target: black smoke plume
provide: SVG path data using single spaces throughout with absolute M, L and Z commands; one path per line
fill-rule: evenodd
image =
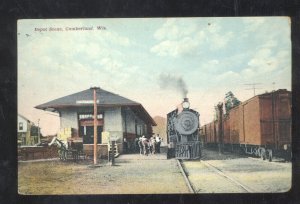
M 171 89 L 180 92 L 182 96 L 182 98 L 186 98 L 188 92 L 186 84 L 182 78 L 183 77 L 179 77 L 169 74 L 160 74 L 159 79 L 159 84 L 160 88 L 165 89 Z

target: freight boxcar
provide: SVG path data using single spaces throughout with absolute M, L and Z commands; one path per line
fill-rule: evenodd
M 291 92 L 284 89 L 279 89 L 279 90 L 258 95 L 244 102 L 230 110 L 227 114 L 222 117 L 223 127 L 223 133 L 221 136 L 223 139 L 224 148 L 234 151 L 239 151 L 266 159 L 272 160 L 273 155 L 284 157 L 286 159 L 291 159 Z M 219 134 L 215 131 L 211 130 L 218 130 L 217 122 L 212 122 L 201 127 L 205 143 L 209 146 L 218 143 Z
M 216 121 L 213 121 L 205 125 L 203 125 L 200 129 L 200 134 L 203 139 L 203 143 L 207 145 L 205 146 L 213 147 L 217 146 L 218 142 L 217 133 L 217 128 Z

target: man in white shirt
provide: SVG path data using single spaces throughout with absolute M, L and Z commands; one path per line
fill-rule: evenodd
M 155 148 L 157 153 L 160 153 L 161 137 L 160 139 L 159 134 L 157 134 L 156 139 L 156 148 Z

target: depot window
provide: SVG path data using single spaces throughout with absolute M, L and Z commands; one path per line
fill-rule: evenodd
M 23 130 L 23 123 L 21 121 L 19 124 L 19 130 Z
M 82 114 L 79 114 L 79 119 L 82 120 L 90 119 L 94 119 L 94 115 L 91 113 L 86 113 Z M 101 113 L 99 114 L 97 114 L 97 119 L 103 119 L 103 114 Z

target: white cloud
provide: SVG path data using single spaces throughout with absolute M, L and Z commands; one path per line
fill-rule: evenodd
M 219 71 L 222 70 L 223 67 L 219 60 L 215 59 L 205 59 L 199 62 L 199 68 L 195 69 L 195 72 L 198 72 L 200 70 L 205 73 L 208 74 L 214 74 Z
M 186 54 L 195 54 L 195 51 L 203 50 L 204 47 L 211 50 L 215 51 L 220 49 L 224 49 L 228 44 L 234 37 L 234 32 L 221 32 L 222 30 L 220 25 L 218 21 L 213 21 L 208 24 L 201 24 L 194 22 L 188 22 L 183 20 L 179 21 L 172 19 L 166 21 L 154 34 L 154 38 L 160 41 L 150 49 L 151 52 L 156 54 L 160 56 L 170 56 L 175 57 Z
M 223 35 L 219 34 L 213 34 L 210 39 L 211 46 L 210 47 L 211 50 L 217 50 L 223 48 L 225 48 L 227 45 L 229 41 L 233 39 L 234 35 L 232 32 L 228 32 Z
M 253 69 L 248 68 L 244 69 L 241 73 L 241 74 L 243 77 L 244 78 L 253 78 L 255 75 L 255 71 L 251 70 Z
M 259 49 L 249 60 L 247 64 L 248 65 L 245 69 L 241 71 L 241 73 L 244 77 L 244 79 L 253 79 L 266 75 L 271 74 L 275 71 L 277 71 L 286 67 L 291 67 L 291 54 L 289 51 L 285 50 L 274 51 L 274 50 L 268 48 L 264 48 L 266 46 L 262 46 L 263 48 Z
M 100 62 L 100 63 L 105 70 L 108 71 L 112 72 L 112 74 L 116 74 L 121 71 L 122 71 L 123 67 L 124 69 L 124 64 L 122 62 L 115 60 L 111 58 L 103 58 Z
M 261 49 L 262 47 L 269 48 L 274 48 L 278 47 L 283 48 L 282 46 L 286 47 L 289 43 L 290 39 L 290 31 L 291 29 L 289 21 L 287 17 L 252 17 L 248 18 L 243 18 L 243 25 L 244 29 L 242 31 L 242 35 L 245 40 L 251 38 L 254 44 L 261 44 Z
M 236 73 L 238 72 L 230 71 L 226 71 L 228 72 L 225 72 L 217 76 L 216 77 L 217 80 L 220 81 L 231 81 L 231 82 L 240 78 L 240 74 Z
M 149 50 L 154 53 L 155 53 L 160 56 L 171 56 L 175 57 L 179 55 L 186 54 L 193 52 L 197 47 L 198 46 L 198 42 L 193 40 L 192 38 L 186 37 L 177 41 L 173 41 L 167 40 L 162 42 L 157 45 L 156 45 Z
M 134 44 L 131 40 L 113 31 L 98 31 L 97 30 L 84 32 L 62 32 L 58 33 L 52 32 L 46 32 L 42 34 L 33 32 L 30 37 L 24 38 L 19 37 L 18 50 L 19 50 L 18 61 L 18 73 L 19 81 L 22 86 L 30 87 L 33 83 L 38 83 L 42 84 L 42 80 L 53 81 L 53 90 L 62 88 L 61 86 L 75 87 L 79 81 L 83 84 L 91 83 L 101 81 L 107 84 L 112 77 L 116 78 L 118 83 L 125 83 L 124 79 L 133 69 L 125 69 L 134 66 L 122 63 L 126 57 L 119 49 L 120 46 L 127 47 Z M 80 22 L 67 23 L 55 22 L 55 26 L 81 26 Z M 44 78 L 47 74 L 47 79 Z
M 265 22 L 265 18 L 263 17 L 247 17 L 249 18 L 244 18 L 243 21 L 246 28 L 245 31 L 245 33 L 252 32 L 254 32 L 262 28 L 262 27 Z
M 207 30 L 208 33 L 213 34 L 217 34 L 221 31 L 221 27 L 218 21 L 214 21 L 211 23 L 209 23 L 209 25 L 206 30 Z
M 248 65 L 251 67 L 259 67 L 266 64 L 266 61 L 270 58 L 271 52 L 271 50 L 270 49 L 266 49 L 264 48 L 260 50 L 256 52 L 256 53 L 252 59 L 248 62 Z
M 277 46 L 278 44 L 278 42 L 276 40 L 272 39 L 271 39 L 264 44 L 263 45 L 264 48 L 273 48 Z
M 117 44 L 123 46 L 127 46 L 125 47 L 132 45 L 133 42 L 129 40 L 129 38 L 122 36 L 119 34 L 115 32 L 110 31 L 106 31 L 105 33 L 104 31 L 103 38 L 107 40 L 108 40 L 112 43 Z
M 181 19 L 177 19 L 171 18 L 173 19 L 167 19 L 167 21 L 163 24 L 161 28 L 160 28 L 154 33 L 154 37 L 159 40 L 165 40 L 163 39 L 174 40 L 179 39 L 179 38 L 187 36 L 196 31 L 197 27 L 198 26 L 194 23 L 186 23 L 185 20 Z

